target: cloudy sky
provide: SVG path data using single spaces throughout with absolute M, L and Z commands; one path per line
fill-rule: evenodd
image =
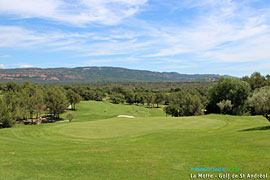
M 268 75 L 270 68 L 270 0 L 264 0 L 127 0 L 0 0 L 0 68 L 35 67 L 69 67 L 92 66 L 111 66 L 158 71 L 172 71 L 190 74 L 202 74 L 206 73 L 223 74 L 238 76 L 248 75 L 255 71 Z

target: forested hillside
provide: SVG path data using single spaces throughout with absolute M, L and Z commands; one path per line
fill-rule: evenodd
M 108 82 L 210 82 L 217 81 L 220 76 L 218 75 L 204 74 L 206 75 L 193 75 L 181 74 L 174 72 L 156 72 L 141 70 L 134 70 L 122 68 L 110 67 L 80 67 L 76 68 L 49 68 L 45 69 L 37 68 L 31 68 L 9 69 L 0 69 L 0 82 L 5 83 L 10 81 L 19 82 L 17 83 L 28 81 L 32 83 L 53 84 L 59 84 L 82 83 Z

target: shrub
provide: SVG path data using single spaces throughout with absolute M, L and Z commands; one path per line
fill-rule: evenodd
M 76 114 L 70 113 L 69 112 L 66 116 L 68 119 L 70 123 L 73 119 L 74 119 L 75 115 Z

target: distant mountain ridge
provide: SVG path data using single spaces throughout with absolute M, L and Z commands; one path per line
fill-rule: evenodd
M 32 83 L 57 84 L 87 83 L 108 82 L 211 82 L 216 81 L 222 76 L 213 74 L 196 74 L 192 75 L 182 74 L 175 72 L 158 72 L 143 70 L 135 70 L 123 68 L 115 67 L 78 67 L 74 68 L 29 68 L 7 69 L 0 69 L 0 82 L 3 83 L 10 81 L 18 82 L 19 83 L 23 82 L 28 81 Z

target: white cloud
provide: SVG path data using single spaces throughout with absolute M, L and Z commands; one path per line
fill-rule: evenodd
M 5 65 L 4 64 L 0 64 L 0 68 L 5 68 Z
M 159 22 L 149 22 L 142 20 L 135 19 L 131 22 L 126 21 L 125 26 L 104 29 L 100 31 L 85 31 L 82 33 L 74 33 L 58 30 L 54 31 L 40 32 L 16 26 L 0 26 L 0 47 L 20 47 L 41 48 L 46 47 L 46 51 L 76 51 L 79 56 L 100 56 L 123 55 L 131 56 L 136 59 L 145 58 L 148 62 L 152 59 L 177 59 L 176 55 L 189 54 L 195 56 L 197 61 L 200 60 L 206 62 L 212 61 L 225 62 L 249 62 L 270 58 L 268 51 L 270 44 L 270 13 L 269 9 L 252 9 L 244 4 L 240 4 L 230 0 L 207 0 L 203 1 L 191 0 L 182 0 L 181 8 L 198 8 L 198 15 L 184 26 L 177 23 L 164 24 Z M 39 17 L 44 18 L 81 25 L 90 23 L 113 24 L 119 23 L 124 19 L 131 17 L 141 9 L 139 8 L 148 2 L 144 0 L 76 0 L 75 3 L 71 4 L 63 0 L 50 0 L 46 1 L 40 0 L 25 0 L 21 6 L 22 1 L 16 0 L 0 1 L 0 12 L 18 15 L 23 18 L 28 17 Z M 180 57 L 182 60 L 186 57 Z
M 23 46 L 28 46 L 36 44 L 39 44 L 40 42 L 46 40 L 40 36 L 36 36 L 33 31 L 26 30 L 23 28 L 15 26 L 0 26 L 0 47 Z
M 196 1 L 183 1 L 188 8 L 206 8 L 207 11 L 202 10 L 202 13 L 196 18 L 191 21 L 189 26 L 185 27 L 179 26 L 159 28 L 158 34 L 157 32 L 155 37 L 159 37 L 160 45 L 157 52 L 148 55 L 147 57 L 153 57 L 172 56 L 189 53 L 196 55 L 197 59 L 206 60 L 218 61 L 222 62 L 227 61 L 236 61 L 240 62 L 251 61 L 255 61 L 259 59 L 269 59 L 270 56 L 267 50 L 270 46 L 270 24 L 269 20 L 270 16 L 269 9 L 261 9 L 257 10 L 251 9 L 243 4 L 239 4 L 234 1 L 229 0 L 213 1 L 215 0 Z
M 118 58 L 102 59 L 95 59 L 89 60 L 85 62 L 85 65 L 90 66 L 110 66 L 114 65 L 113 66 L 117 63 L 122 63 L 129 64 L 133 62 L 134 61 L 136 61 L 136 59 L 132 57 L 124 57 L 122 58 Z
M 168 56 L 172 56 L 174 55 L 186 53 L 191 51 L 191 49 L 187 49 L 184 47 L 180 45 L 175 45 L 177 46 L 173 46 L 166 49 L 161 49 L 158 53 L 147 55 L 145 56 L 148 57 L 155 57 Z
M 19 68 L 32 68 L 34 66 L 27 64 L 18 64 Z
M 137 53 L 144 50 L 149 48 L 149 43 L 153 42 L 137 42 L 136 37 L 141 35 L 134 33 L 122 33 L 122 30 L 116 31 L 113 33 L 109 32 L 81 33 L 82 34 L 59 31 L 42 33 L 44 32 L 38 32 L 20 27 L 16 26 L 0 26 L 0 47 L 16 48 L 41 49 L 46 49 L 46 51 L 69 51 L 80 52 L 77 56 L 90 56 L 111 55 L 115 55 L 131 53 Z
M 233 46 L 229 47 L 215 51 L 209 51 L 205 53 L 205 57 L 207 57 L 213 60 L 213 61 L 226 62 L 254 62 L 262 60 L 269 60 L 270 58 L 270 54 L 268 53 L 270 45 L 270 36 L 268 35 L 260 35 L 262 36 L 257 36 L 255 40 L 255 38 L 251 38 L 247 40 L 242 42 L 244 44 L 231 45 Z
M 127 18 L 132 16 L 140 10 L 138 9 L 148 1 L 146 0 L 76 0 L 72 1 L 58 0 L 22 0 L 2 0 L 0 3 L 0 13 L 5 14 L 15 15 L 21 18 L 29 18 L 33 17 L 44 18 L 62 22 L 74 24 L 78 25 L 82 25 L 92 23 L 97 23 L 109 25 L 118 24 L 123 20 Z
M 50 47 L 52 48 L 57 47 L 61 47 L 71 45 L 75 43 L 79 44 L 82 43 L 82 39 L 86 38 L 90 35 L 88 34 L 83 34 L 64 32 L 59 31 L 53 32 L 55 31 L 49 32 L 39 32 L 32 30 L 26 29 L 22 27 L 16 26 L 1 26 L 0 24 L 0 47 L 11 47 L 16 48 L 14 47 L 25 48 L 41 48 L 44 46 Z
M 158 69 L 162 71 L 166 70 L 171 71 L 172 69 L 176 70 L 177 69 L 185 69 L 197 67 L 197 65 L 195 64 L 192 64 L 188 65 L 167 65 L 160 68 Z
M 14 14 L 18 15 L 23 18 L 32 17 L 48 17 L 53 16 L 59 6 L 63 5 L 63 2 L 62 2 L 58 0 L 45 0 L 47 1 L 41 0 L 22 0 L 24 1 L 18 0 L 3 0 L 1 1 L 0 2 L 0 12 L 5 13 Z

